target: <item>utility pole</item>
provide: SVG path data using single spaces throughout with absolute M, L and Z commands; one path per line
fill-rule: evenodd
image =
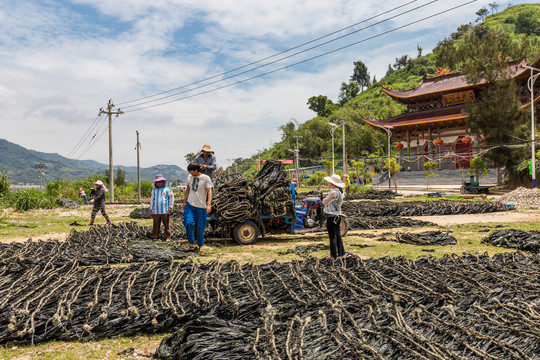
M 39 172 L 40 186 L 40 191 L 42 188 L 42 179 L 43 169 L 47 167 L 46 166 L 44 163 L 39 163 L 35 165 L 35 168 L 37 168 Z
M 140 204 L 141 200 L 141 194 L 140 175 L 140 162 L 139 151 L 141 147 L 139 140 L 139 132 L 137 131 L 136 130 L 137 140 L 136 148 L 137 152 L 137 174 L 138 194 L 138 201 Z
M 295 158 L 295 167 L 297 183 L 296 187 L 300 187 L 301 183 L 300 185 L 299 166 L 299 142 L 298 144 L 299 139 L 304 138 L 301 136 L 294 136 L 296 139 Z
M 110 187 L 110 200 L 112 204 L 114 201 L 114 184 L 113 163 L 113 157 L 112 134 L 112 115 L 115 114 L 117 118 L 120 114 L 124 113 L 119 109 L 115 112 L 112 111 L 112 109 L 115 105 L 112 103 L 112 99 L 109 99 L 106 111 L 101 107 L 98 116 L 100 116 L 104 114 L 108 114 L 108 118 L 109 120 L 108 124 L 109 128 L 109 165 Z

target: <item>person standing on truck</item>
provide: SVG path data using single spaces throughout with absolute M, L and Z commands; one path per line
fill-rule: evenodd
M 204 253 L 203 242 L 204 244 L 204 232 L 208 215 L 211 211 L 212 191 L 213 186 L 211 178 L 207 175 L 200 173 L 201 165 L 197 163 L 190 163 L 187 168 L 189 172 L 187 180 L 187 185 L 183 201 L 182 208 L 184 212 L 184 217 L 183 222 L 186 232 L 188 243 L 183 249 L 187 251 L 196 249 L 198 245 L 200 253 Z M 196 234 L 197 245 L 195 245 L 195 228 Z
M 173 191 L 166 184 L 166 180 L 162 174 L 158 174 L 153 182 L 155 187 L 153 189 L 151 193 L 150 206 L 149 212 L 153 220 L 152 236 L 154 240 L 158 239 L 160 230 L 161 222 L 163 222 L 164 230 L 164 235 L 165 241 L 170 241 L 171 236 L 170 223 L 170 214 L 173 210 L 174 198 Z
M 95 195 L 94 199 L 93 208 L 91 213 L 91 217 L 89 225 L 93 225 L 94 223 L 95 217 L 98 211 L 101 211 L 101 213 L 107 221 L 107 225 L 111 224 L 110 218 L 108 216 L 105 210 L 105 195 L 108 191 L 104 184 L 101 180 L 97 180 L 94 184 L 96 187 Z
M 199 155 L 195 158 L 195 163 L 201 164 L 200 172 L 208 176 L 212 179 L 212 174 L 215 169 L 216 171 L 216 158 L 214 152 L 211 148 L 209 144 L 204 144 L 201 150 Z
M 328 194 L 322 201 L 324 207 L 323 211 L 327 219 L 327 227 L 330 243 L 330 254 L 334 259 L 342 256 L 345 254 L 343 242 L 341 236 L 340 228 L 341 218 L 341 208 L 343 200 L 343 189 L 345 185 L 341 180 L 340 176 L 336 174 L 332 174 L 332 175 L 323 179 L 328 181 L 331 190 Z

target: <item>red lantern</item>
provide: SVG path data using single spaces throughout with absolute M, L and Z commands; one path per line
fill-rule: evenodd
M 405 146 L 401 143 L 398 143 L 394 146 L 399 150 L 401 149 Z
M 442 139 L 436 139 L 432 142 L 436 145 L 442 145 L 444 143 Z
M 461 141 L 464 143 L 469 143 L 473 140 L 469 137 L 467 136 L 462 138 L 461 137 Z

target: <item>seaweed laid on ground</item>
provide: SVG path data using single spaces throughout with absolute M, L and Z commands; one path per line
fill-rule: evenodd
M 447 232 L 435 231 L 427 231 L 419 233 L 398 233 L 394 234 L 394 238 L 389 238 L 383 237 L 379 240 L 386 241 L 396 241 L 402 243 L 416 245 L 453 245 L 457 244 L 456 238 L 451 235 Z
M 506 229 L 504 230 L 498 230 L 494 231 L 487 237 L 482 239 L 480 242 L 496 246 L 533 252 L 534 253 L 540 253 L 540 232 L 536 231 L 531 231 L 527 232 L 519 229 Z

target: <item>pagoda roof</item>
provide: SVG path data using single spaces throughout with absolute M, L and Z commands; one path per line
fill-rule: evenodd
M 394 127 L 394 128 L 405 127 L 412 125 L 430 124 L 450 121 L 455 120 L 462 120 L 468 116 L 462 113 L 463 105 L 457 105 L 457 106 L 433 109 L 434 110 L 427 110 L 419 112 L 408 112 L 383 120 L 379 120 L 363 118 L 363 121 L 375 127 L 388 125 Z
M 432 98 L 434 94 L 438 94 L 453 91 L 461 91 L 470 89 L 484 85 L 487 82 L 483 81 L 475 84 L 468 83 L 465 76 L 457 71 L 456 73 L 446 74 L 428 78 L 426 74 L 419 84 L 410 89 L 404 90 L 392 90 L 388 88 L 381 87 L 383 91 L 395 100 L 404 103 L 414 103 L 424 101 Z M 523 78 L 528 77 L 530 70 L 523 66 L 527 64 L 526 60 L 509 62 L 508 66 L 511 78 Z M 540 56 L 530 66 L 537 67 L 540 62 Z

